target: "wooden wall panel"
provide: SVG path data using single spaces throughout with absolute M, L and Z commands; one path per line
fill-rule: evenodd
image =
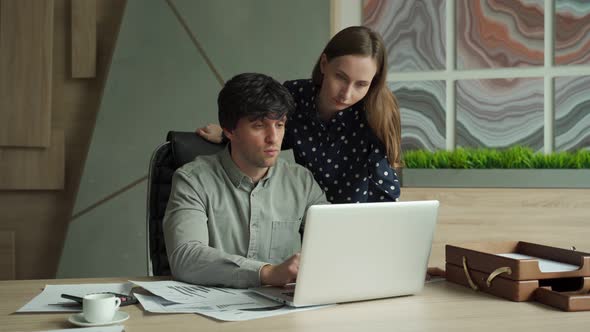
M 96 77 L 89 79 L 72 79 L 71 72 L 71 0 L 53 0 L 53 59 L 51 92 L 52 96 L 51 128 L 61 128 L 65 133 L 65 178 L 64 189 L 55 191 L 41 190 L 0 190 L 0 229 L 13 230 L 19 236 L 15 238 L 16 272 L 15 279 L 30 279 L 53 278 L 56 272 L 68 224 L 70 220 L 77 189 L 100 103 L 102 93 L 118 32 L 126 4 L 126 0 L 96 0 L 97 53 L 96 68 Z M 0 123 L 0 132 L 2 132 L 4 123 Z M 0 18 L 4 15 L 0 5 Z M 4 81 L 4 75 L 0 75 L 0 81 Z M 0 156 L 0 163 L 6 160 Z
M 97 43 L 96 28 L 96 0 L 71 0 L 71 62 L 72 78 L 89 78 L 96 76 L 96 49 Z
M 440 201 L 439 217 L 431 255 L 431 265 L 444 267 L 444 245 L 448 243 L 459 243 L 483 241 L 517 241 L 521 240 L 540 243 L 565 248 L 576 247 L 578 251 L 590 252 L 590 189 L 556 189 L 454 188 L 402 188 L 402 201 L 436 199 Z
M 0 190 L 59 190 L 64 188 L 65 162 L 65 140 L 63 130 L 54 130 L 52 135 L 50 148 L 0 148 Z
M 23 146 L 46 147 L 50 145 L 51 121 L 51 88 L 54 0 L 0 0 L 0 72 L 2 76 L 0 80 L 0 146 Z
M 63 241 L 64 223 L 62 219 L 67 213 L 67 207 L 63 202 L 64 191 L 0 191 L 0 229 L 15 230 L 16 262 L 16 279 L 41 279 L 54 277 L 58 257 Z
M 0 230 L 0 280 L 10 280 L 15 279 L 15 236 L 14 231 Z

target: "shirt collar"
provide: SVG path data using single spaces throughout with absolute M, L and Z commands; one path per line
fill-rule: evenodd
M 225 148 L 220 154 L 221 163 L 232 183 L 236 188 L 243 184 L 248 187 L 253 187 L 253 184 L 251 178 L 242 172 L 232 159 L 230 150 L 231 148 L 229 142 Z M 274 167 L 270 167 L 266 175 L 259 181 L 262 185 L 266 186 L 268 181 L 274 172 L 275 172 Z
M 310 102 L 310 107 L 305 108 L 309 114 L 312 118 L 317 120 L 320 124 L 327 124 L 329 127 L 333 124 L 338 124 L 344 126 L 348 123 L 352 122 L 354 117 L 358 116 L 359 110 L 364 109 L 364 100 L 359 101 L 355 104 L 343 110 L 339 111 L 332 115 L 330 119 L 326 120 L 322 120 L 319 115 L 317 108 L 317 99 L 319 94 L 319 90 L 310 82 L 311 87 L 309 89 L 313 89 L 309 96 L 305 99 Z
M 278 162 L 280 161 L 278 157 L 275 164 L 275 165 L 271 166 L 264 177 L 260 179 L 259 183 L 265 187 L 267 187 L 271 177 L 276 171 L 276 167 L 275 167 Z
M 345 127 L 349 124 L 354 122 L 359 113 L 355 104 L 352 106 L 341 111 L 336 112 L 330 119 L 324 120 L 321 119 L 318 112 L 316 112 L 316 118 L 319 123 L 328 128 L 330 128 L 334 126 L 338 126 Z

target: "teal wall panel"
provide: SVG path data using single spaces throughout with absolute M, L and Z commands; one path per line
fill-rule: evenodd
M 191 131 L 201 125 L 217 121 L 216 99 L 221 86 L 202 55 L 195 46 L 167 3 L 162 0 L 128 0 L 126 9 L 91 141 L 73 213 L 75 219 L 71 221 L 58 270 L 58 277 L 111 276 L 145 275 L 145 201 L 146 181 L 136 181 L 147 176 L 149 159 L 153 150 L 163 141 L 168 130 Z M 218 72 L 226 79 L 241 72 L 262 72 L 273 76 L 280 80 L 309 77 L 312 67 L 329 37 L 329 1 L 250 0 L 240 1 L 178 0 L 174 2 Z M 122 243 L 123 238 L 133 242 Z
M 246 1 L 224 0 L 209 1 L 175 0 L 174 2 L 193 31 L 224 80 L 242 72 L 261 72 L 272 76 L 281 82 L 285 80 L 310 77 L 314 65 L 329 38 L 329 10 L 330 0 L 250 0 Z
M 146 247 L 146 221 L 139 216 L 145 207 L 146 186 L 137 186 L 70 223 L 66 241 L 58 269 L 57 278 L 74 277 L 105 277 L 145 275 L 147 262 Z
M 74 210 L 74 215 L 147 174 L 147 167 L 152 150 L 163 141 L 168 130 L 193 130 L 198 123 L 215 121 L 216 95 L 221 87 L 164 1 L 157 0 L 139 1 L 128 1 L 128 3 L 99 111 Z

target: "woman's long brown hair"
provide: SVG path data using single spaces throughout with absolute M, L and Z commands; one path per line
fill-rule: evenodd
M 355 26 L 346 28 L 337 33 L 327 44 L 322 54 L 326 55 L 328 61 L 340 56 L 351 55 L 371 56 L 376 61 L 377 71 L 371 83 L 369 90 L 364 98 L 365 110 L 368 123 L 378 138 L 384 145 L 389 162 L 392 167 L 401 167 L 401 123 L 399 106 L 395 97 L 386 85 L 387 68 L 387 56 L 383 41 L 380 35 L 367 27 Z M 323 78 L 320 68 L 321 55 L 314 67 L 312 74 L 312 80 L 315 85 L 321 86 Z

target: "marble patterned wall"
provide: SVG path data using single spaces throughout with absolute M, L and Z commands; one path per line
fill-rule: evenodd
M 533 67 L 544 68 L 545 8 L 544 0 L 422 0 L 413 1 L 395 0 L 364 0 L 363 5 L 363 24 L 381 33 L 389 53 L 389 86 L 400 101 L 402 120 L 402 149 L 445 149 L 447 136 L 455 134 L 455 146 L 471 147 L 504 148 L 514 145 L 524 145 L 542 152 L 545 148 L 544 79 L 552 79 L 552 74 L 537 78 L 455 80 L 452 76 L 434 82 L 427 72 L 446 70 L 446 5 L 455 3 L 455 15 L 456 67 L 448 70 L 463 72 L 485 69 Z M 555 120 L 553 126 L 555 151 L 571 151 L 590 147 L 590 99 L 586 91 L 590 84 L 590 77 L 555 77 Z M 555 0 L 555 66 L 590 64 L 590 0 Z M 456 84 L 455 133 L 446 133 L 446 84 Z M 396 73 L 407 75 L 397 81 Z
M 590 76 L 584 76 L 580 77 L 555 77 L 555 151 L 571 151 L 579 149 L 590 149 L 590 95 L 587 88 L 590 87 Z
M 389 69 L 396 72 L 430 70 L 441 70 L 445 68 L 446 55 L 445 34 L 445 12 L 446 0 L 385 1 L 369 0 L 363 2 L 363 24 L 377 31 L 382 35 L 387 48 Z
M 555 65 L 578 64 L 590 64 L 590 1 L 586 0 L 556 0 L 555 21 L 556 32 L 555 41 Z
M 393 92 L 397 99 L 400 106 L 402 127 L 402 151 L 418 149 L 424 149 L 432 151 L 445 148 L 445 136 L 446 128 L 445 123 L 446 113 L 444 108 L 446 101 L 445 87 L 446 85 L 444 81 L 415 81 L 411 82 L 396 82 L 389 83 L 389 87 Z
M 515 145 L 524 145 L 540 151 L 543 147 L 544 122 L 543 93 L 543 78 L 517 78 L 515 79 L 497 79 L 465 80 L 457 81 L 456 88 L 456 116 L 457 120 L 456 131 L 456 141 L 458 146 L 467 147 L 476 147 L 505 148 Z
M 457 69 L 464 69 L 533 66 L 542 66 L 544 62 L 544 29 L 543 0 L 456 0 L 456 17 Z

